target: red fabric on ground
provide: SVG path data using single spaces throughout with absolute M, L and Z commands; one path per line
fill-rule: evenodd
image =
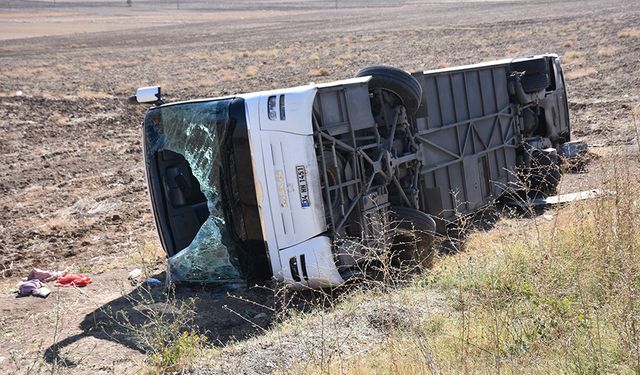
M 84 287 L 92 282 L 91 278 L 80 274 L 70 274 L 65 276 L 59 277 L 54 284 L 55 286 L 64 287 L 69 287 L 73 286 L 78 287 Z

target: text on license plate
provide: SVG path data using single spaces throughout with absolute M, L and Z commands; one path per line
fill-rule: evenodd
M 299 190 L 300 200 L 302 209 L 303 208 L 311 207 L 310 206 L 309 192 L 308 190 L 307 175 L 305 166 L 299 164 L 296 168 L 296 172 Z

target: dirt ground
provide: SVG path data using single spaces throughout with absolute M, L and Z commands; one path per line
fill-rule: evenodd
M 637 144 L 637 128 L 631 112 L 640 102 L 640 2 L 632 0 L 608 1 L 402 1 L 389 5 L 382 1 L 265 0 L 212 3 L 187 1 L 157 3 L 136 1 L 128 8 L 125 1 L 66 2 L 12 1 L 0 3 L 0 245 L 0 372 L 50 371 L 56 360 L 67 359 L 61 373 L 131 373 L 139 367 L 145 356 L 103 310 L 125 310 L 134 315 L 138 292 L 126 282 L 127 272 L 141 266 L 151 274 L 162 272 L 164 255 L 157 240 L 148 203 L 141 158 L 140 125 L 145 108 L 128 106 L 125 99 L 139 86 L 160 84 L 167 100 L 210 97 L 347 78 L 366 65 L 384 63 L 413 71 L 551 51 L 561 56 L 569 86 L 569 99 L 574 138 L 588 141 L 596 150 Z M 197 320 L 209 333 L 211 341 L 224 343 L 233 338 L 241 340 L 270 325 L 272 315 L 248 325 L 245 315 L 228 312 L 224 305 L 257 317 L 263 310 L 216 291 L 198 291 L 198 303 L 211 312 Z M 55 289 L 49 299 L 15 298 L 14 285 L 34 267 L 69 270 L 91 275 L 95 282 L 85 289 Z M 239 293 L 268 305 L 274 303 L 273 292 L 261 290 Z M 589 174 L 571 178 L 584 187 L 597 187 Z M 132 326 L 145 324 L 143 315 Z

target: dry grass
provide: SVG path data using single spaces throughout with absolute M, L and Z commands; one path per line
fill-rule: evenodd
M 250 51 L 246 50 L 240 52 L 240 57 L 245 58 L 251 58 L 255 57 L 262 58 L 267 58 L 272 59 L 277 58 L 280 53 L 278 49 L 270 49 L 268 50 L 254 50 Z
M 609 57 L 613 56 L 621 50 L 621 47 L 613 46 L 607 46 L 609 47 L 604 47 L 600 49 L 597 51 L 597 55 L 603 57 Z
M 278 49 L 272 49 L 268 50 L 262 50 L 254 51 L 254 55 L 256 56 L 270 58 L 274 58 L 278 57 L 279 53 Z
M 150 238 L 145 240 L 143 244 L 137 248 L 137 251 L 133 252 L 127 259 L 127 265 L 142 265 L 146 274 L 150 275 L 153 266 L 163 262 L 166 257 L 166 254 L 162 248 L 158 244 Z
M 582 54 L 576 51 L 570 51 L 565 53 L 562 57 L 562 63 L 566 65 L 578 63 L 582 62 Z
M 465 252 L 443 259 L 418 283 L 414 293 L 430 290 L 447 296 L 453 312 L 436 311 L 413 326 L 393 329 L 388 338 L 373 349 L 342 362 L 332 361 L 306 369 L 306 373 L 366 374 L 513 373 L 542 374 L 553 373 L 638 373 L 640 369 L 640 289 L 640 192 L 637 188 L 640 178 L 633 164 L 622 154 L 605 167 L 603 183 L 613 193 L 600 199 L 573 204 L 544 217 L 500 222 L 497 230 L 474 234 L 468 241 Z
M 219 80 L 226 82 L 235 80 L 237 77 L 237 75 L 235 71 L 230 69 L 222 69 L 216 72 L 217 77 L 218 76 Z
M 203 78 L 194 83 L 199 87 L 208 88 L 212 88 L 217 82 L 216 80 L 209 78 Z
M 58 112 L 54 112 L 51 116 L 51 121 L 56 124 L 59 125 L 66 125 L 68 122 L 68 118 L 64 116 Z
M 33 79 L 45 80 L 58 79 L 64 76 L 65 71 L 61 71 L 54 68 L 42 67 L 21 67 L 13 69 L 4 71 L 3 74 L 10 78 L 18 81 L 18 83 L 23 81 L 27 81 Z
M 640 28 L 631 28 L 620 31 L 618 34 L 618 38 L 640 38 Z
M 588 67 L 582 67 L 584 68 L 580 68 L 569 71 L 565 74 L 565 78 L 568 80 L 573 80 L 594 75 L 598 73 L 594 68 Z
M 509 46 L 507 49 L 508 54 L 511 55 L 517 55 L 521 54 L 522 49 L 520 47 L 516 46 Z
M 245 69 L 245 73 L 244 71 L 246 77 L 254 77 L 256 76 L 258 72 L 258 68 L 254 66 L 250 66 Z
M 506 37 L 510 39 L 517 39 L 524 38 L 529 36 L 529 31 L 525 29 L 514 28 L 504 32 L 505 36 Z
M 198 327 L 194 328 L 194 322 L 197 312 L 195 308 L 196 299 L 177 300 L 171 293 L 160 298 L 149 289 L 141 288 L 137 294 L 125 296 L 131 305 L 136 306 L 136 314 L 132 314 L 126 310 L 114 310 L 108 309 L 104 312 L 120 327 L 130 332 L 136 346 L 147 354 L 145 363 L 138 373 L 155 374 L 177 373 L 192 363 L 197 357 L 201 356 L 208 343 L 207 336 L 198 331 Z M 141 315 L 144 319 L 144 324 L 140 324 L 138 320 Z
M 345 62 L 342 60 L 337 58 L 333 60 L 332 63 L 333 66 L 343 67 L 345 66 Z
M 330 74 L 330 72 L 328 70 L 324 69 L 311 69 L 308 74 L 312 77 L 320 77 L 329 76 Z

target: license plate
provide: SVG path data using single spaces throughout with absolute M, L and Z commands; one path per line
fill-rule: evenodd
M 302 208 L 306 208 L 310 207 L 310 202 L 308 188 L 306 172 L 306 168 L 302 165 L 296 166 L 296 171 L 299 190 L 300 200 Z

